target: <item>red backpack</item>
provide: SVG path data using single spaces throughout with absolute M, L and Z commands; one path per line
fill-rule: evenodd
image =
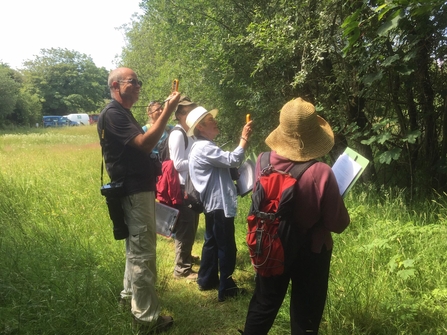
M 157 144 L 158 152 L 158 157 L 162 163 L 162 174 L 158 177 L 156 185 L 156 198 L 162 203 L 171 207 L 175 207 L 182 204 L 183 200 L 178 172 L 175 168 L 173 162 L 170 158 L 169 147 L 169 136 L 174 131 L 178 131 L 182 132 L 186 151 L 188 144 L 188 138 L 186 132 L 180 127 L 174 127 L 168 131 L 168 136 L 161 142 Z
M 270 152 L 261 154 L 260 159 L 261 174 L 256 183 L 252 196 L 252 202 L 249 214 L 247 218 L 248 228 L 246 239 L 252 264 L 259 275 L 266 277 L 281 275 L 284 271 L 284 266 L 290 256 L 300 243 L 300 232 L 297 223 L 293 221 L 293 213 L 296 202 L 295 198 L 297 181 L 306 170 L 310 166 L 316 162 L 315 160 L 293 164 L 287 172 L 274 169 L 270 162 Z

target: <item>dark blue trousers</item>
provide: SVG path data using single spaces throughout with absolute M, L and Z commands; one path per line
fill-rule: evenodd
M 225 296 L 225 290 L 236 288 L 236 285 L 232 277 L 235 268 L 236 258 L 236 252 L 237 252 L 234 233 L 235 233 L 234 218 L 226 218 L 223 210 L 216 210 L 205 214 L 205 222 L 206 228 L 205 233 L 204 244 L 202 250 L 201 262 L 197 282 L 203 289 L 210 289 L 219 285 L 219 299 Z
M 294 335 L 317 334 L 323 313 L 327 295 L 330 262 L 332 250 L 327 250 L 324 246 L 320 254 L 312 253 L 308 247 L 300 249 L 298 255 L 294 261 L 281 276 L 267 277 L 256 276 L 256 287 L 252 298 L 250 302 L 245 324 L 244 335 L 263 335 L 268 333 L 272 325 L 281 306 L 287 291 L 290 279 L 292 283 L 290 299 L 290 312 L 291 334 Z

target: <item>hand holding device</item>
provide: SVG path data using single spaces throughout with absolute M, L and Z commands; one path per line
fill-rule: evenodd
M 248 142 L 249 136 L 250 136 L 252 131 L 251 126 L 253 121 L 251 120 L 251 116 L 250 114 L 246 114 L 246 123 L 243 128 L 242 133 L 242 137 L 241 135 L 240 139 L 246 142 Z
M 179 85 L 179 81 L 178 79 L 174 79 L 172 83 L 172 87 L 171 91 L 174 92 L 178 92 Z

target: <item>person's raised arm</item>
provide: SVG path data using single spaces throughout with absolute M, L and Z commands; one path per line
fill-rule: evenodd
M 242 133 L 240 139 L 239 146 L 243 148 L 245 150 L 248 144 L 248 141 L 250 136 L 252 132 L 252 130 L 251 126 L 253 121 L 248 121 L 250 122 L 246 123 L 242 131 Z
M 163 111 L 159 117 L 146 133 L 137 135 L 136 137 L 129 142 L 130 145 L 146 152 L 151 152 L 158 142 L 162 135 L 165 129 L 171 115 L 176 109 L 180 98 L 180 92 L 172 92 L 165 104 Z

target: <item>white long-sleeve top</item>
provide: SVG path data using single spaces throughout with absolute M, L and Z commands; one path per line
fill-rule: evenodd
M 173 162 L 174 168 L 178 171 L 179 175 L 180 184 L 183 185 L 185 184 L 185 180 L 188 169 L 188 156 L 195 140 L 191 137 L 187 137 L 188 144 L 185 150 L 185 140 L 182 131 L 177 129 L 180 128 L 184 130 L 180 124 L 177 124 L 172 130 L 169 136 L 169 140 L 168 144 L 169 146 L 170 158 Z

